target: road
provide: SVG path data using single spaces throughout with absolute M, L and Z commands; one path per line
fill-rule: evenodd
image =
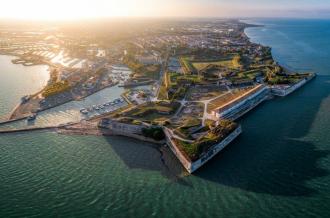
M 162 67 L 160 71 L 160 74 L 159 79 L 156 84 L 155 99 L 154 97 L 153 101 L 158 101 L 158 98 L 160 87 L 164 78 L 163 78 L 166 71 L 168 65 L 169 55 L 169 51 L 167 51 L 166 55 L 164 56 L 166 56 L 162 65 Z

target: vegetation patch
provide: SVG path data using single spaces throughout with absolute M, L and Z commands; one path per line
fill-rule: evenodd
M 247 80 L 256 81 L 256 78 L 259 76 L 263 76 L 265 74 L 262 70 L 258 69 L 252 69 L 254 70 L 243 71 L 238 73 L 234 76 L 230 77 L 230 79 L 233 83 L 242 80 Z
M 237 124 L 231 121 L 227 120 L 221 120 L 218 126 L 209 131 L 204 135 L 199 138 L 192 143 L 188 143 L 188 142 L 175 139 L 174 140 L 180 151 L 191 161 L 195 161 L 199 159 L 202 154 L 206 152 L 214 145 L 215 145 L 219 143 L 223 140 L 237 128 L 238 126 Z
M 181 103 L 173 102 L 168 102 L 163 101 L 159 102 L 151 102 L 143 104 L 140 105 L 125 113 L 125 116 L 134 117 L 139 119 L 152 121 L 156 119 L 165 118 L 163 117 L 168 118 L 175 113 L 175 111 L 179 108 L 180 104 Z
M 143 136 L 154 139 L 154 140 L 159 141 L 165 139 L 165 135 L 162 128 L 160 127 L 150 127 L 148 128 L 143 128 L 142 131 Z
M 241 62 L 241 57 L 238 55 L 232 55 L 234 56 L 225 57 L 220 59 L 216 61 L 212 61 L 196 62 L 192 62 L 193 67 L 197 70 L 199 71 L 202 70 L 210 65 L 225 67 L 229 69 L 238 69 L 242 67 Z
M 266 82 L 271 85 L 288 85 L 297 83 L 303 79 L 304 79 L 310 76 L 312 74 L 306 73 L 302 74 L 298 73 L 289 73 L 284 69 L 280 66 L 276 65 L 277 66 L 268 67 L 266 71 L 266 75 L 265 82 Z
M 210 86 L 206 87 L 190 87 L 186 97 L 187 100 L 195 101 L 199 101 L 208 100 L 214 98 L 223 94 L 228 91 L 226 90 L 221 89 L 217 86 Z
M 188 139 L 192 139 L 192 138 L 191 134 L 199 127 L 200 127 L 202 123 L 200 119 L 195 118 L 191 117 L 188 117 L 182 121 L 182 125 L 181 125 L 174 130 L 175 133 L 184 138 Z
M 187 74 L 192 74 L 196 73 L 196 68 L 192 65 L 191 61 L 191 57 L 180 57 L 180 59 L 179 59 L 182 66 L 184 70 L 184 73 Z
M 124 59 L 124 63 L 133 71 L 133 75 L 132 76 L 136 79 L 143 78 L 147 78 L 156 80 L 159 79 L 159 75 L 161 66 L 157 64 L 155 65 L 145 65 L 141 63 L 137 60 L 135 58 L 133 55 L 126 55 Z
M 67 80 L 65 80 L 63 81 L 57 82 L 52 84 L 45 87 L 42 93 L 42 96 L 47 98 L 48 97 L 64 92 L 70 90 L 71 87 L 70 86 Z

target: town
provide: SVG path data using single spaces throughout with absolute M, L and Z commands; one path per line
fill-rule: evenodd
M 43 89 L 31 95 L 22 96 L 20 104 L 14 109 L 6 123 L 21 120 L 32 122 L 39 117 L 39 113 L 71 101 L 79 101 L 106 88 L 123 87 L 125 91 L 115 100 L 76 109 L 81 113 L 81 121 L 53 127 L 60 133 L 78 134 L 119 135 L 168 146 L 188 172 L 193 173 L 240 135 L 242 129 L 237 120 L 264 101 L 276 96 L 285 97 L 315 77 L 316 73 L 297 73 L 283 67 L 274 61 L 269 47 L 251 42 L 244 32 L 245 28 L 256 26 L 233 20 L 218 20 L 211 22 L 207 20 L 195 21 L 168 21 L 160 23 L 137 24 L 136 26 L 107 32 L 96 28 L 89 31 L 79 29 L 74 31 L 64 27 L 28 31 L 0 30 L 0 54 L 15 56 L 11 63 L 27 66 L 44 64 L 49 66 L 50 79 Z

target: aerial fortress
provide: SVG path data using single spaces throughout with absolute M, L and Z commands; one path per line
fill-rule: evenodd
M 244 32 L 245 28 L 256 27 L 236 20 L 219 20 L 212 22 L 206 21 L 167 21 L 160 24 L 137 25 L 132 29 L 122 29 L 115 34 L 94 28 L 92 34 L 81 30 L 80 34 L 73 33 L 64 28 L 55 30 L 41 32 L 32 36 L 27 32 L 14 32 L 1 32 L 0 54 L 16 56 L 12 63 L 25 65 L 46 64 L 50 66 L 50 79 L 47 85 L 37 93 L 22 97 L 21 103 L 14 109 L 6 123 L 26 119 L 28 123 L 38 118 L 40 113 L 70 101 L 78 101 L 103 89 L 114 87 L 124 87 L 124 92 L 113 101 L 78 109 L 82 118 L 77 122 L 64 123 L 58 126 L 51 126 L 46 128 L 55 128 L 59 133 L 76 134 L 119 135 L 168 146 L 189 173 L 193 173 L 240 135 L 242 129 L 237 120 L 263 102 L 277 96 L 283 97 L 289 95 L 315 77 L 314 73 L 296 73 L 284 68 L 274 61 L 269 47 L 251 42 Z M 9 131 L 24 131 L 39 127 L 27 128 Z

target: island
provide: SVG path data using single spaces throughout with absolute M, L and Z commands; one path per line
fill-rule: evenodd
M 316 74 L 311 72 L 303 73 L 294 72 L 283 67 L 273 59 L 270 47 L 251 42 L 243 30 L 256 26 L 236 20 L 216 19 L 218 20 L 196 20 L 147 22 L 107 32 L 102 28 L 79 29 L 74 32 L 62 26 L 55 29 L 32 32 L 0 31 L 1 35 L 0 54 L 16 56 L 12 63 L 28 66 L 38 64 L 45 64 L 49 66 L 50 78 L 47 85 L 39 92 L 22 97 L 21 101 L 13 111 L 6 123 L 24 119 L 28 122 L 38 118 L 38 113 L 74 100 L 78 101 L 103 89 L 115 86 L 124 87 L 124 91 L 116 100 L 80 109 L 81 117 L 79 122 L 64 123 L 60 125 L 46 127 L 55 129 L 58 133 L 67 134 L 118 135 L 167 146 L 173 153 L 189 173 L 193 173 L 221 151 L 241 134 L 242 130 L 238 119 L 265 101 L 277 96 L 282 97 L 287 96 L 314 78 Z M 0 130 L 0 132 L 30 131 L 41 127 L 30 127 L 13 130 Z

